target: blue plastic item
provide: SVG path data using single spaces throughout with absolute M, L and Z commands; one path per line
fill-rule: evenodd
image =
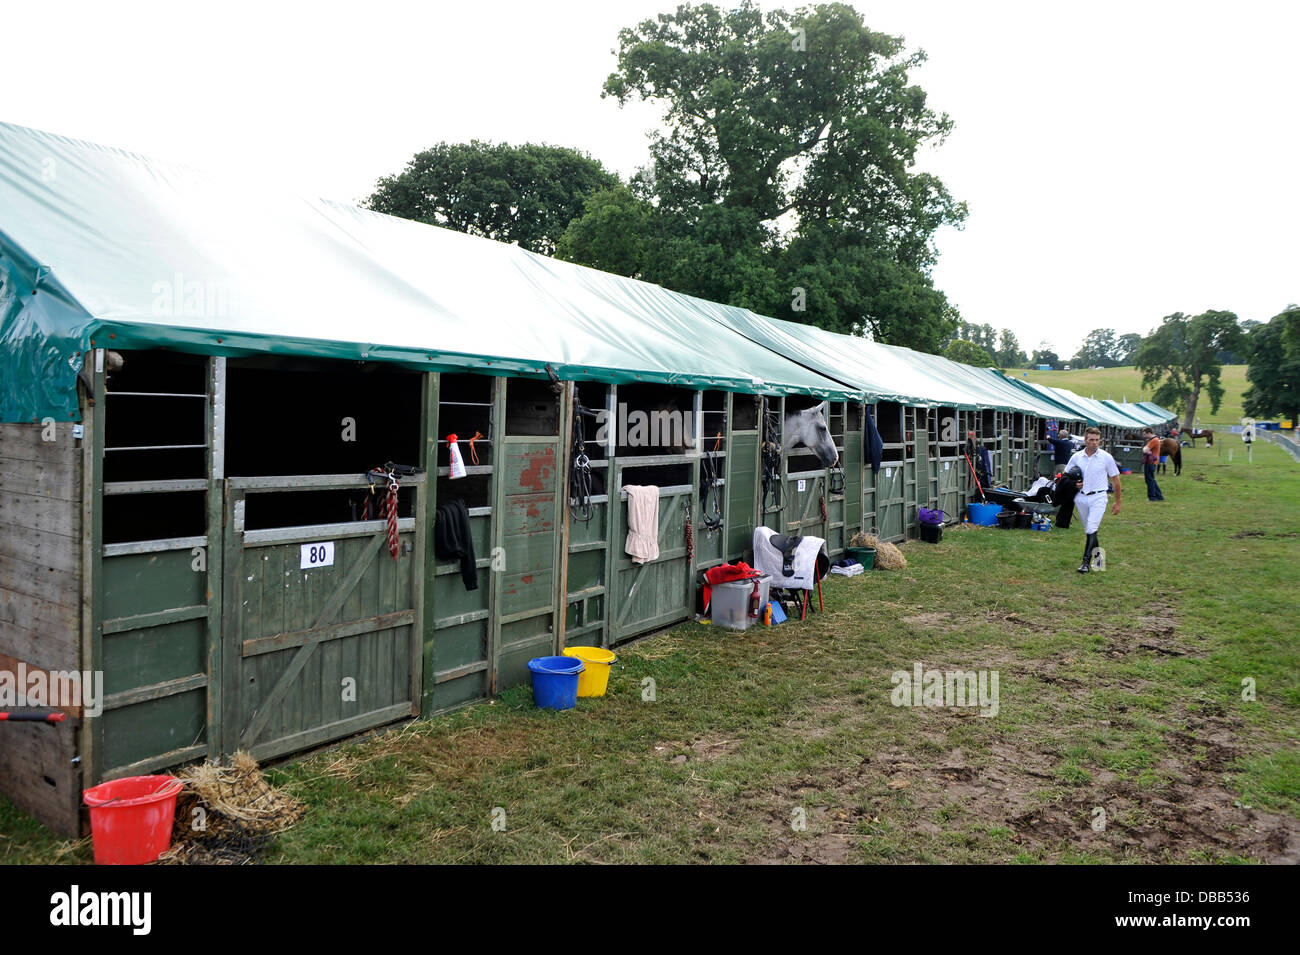
M 972 502 L 969 506 L 971 522 L 977 525 L 993 527 L 998 526 L 997 515 L 1002 509 L 1002 505 L 993 503 L 980 503 Z
M 771 616 L 772 624 L 775 625 L 785 622 L 787 617 L 779 601 L 772 601 L 768 603 L 771 610 Z
M 549 656 L 531 659 L 528 663 L 536 706 L 540 708 L 555 710 L 569 709 L 576 707 L 579 674 L 586 668 L 584 662 L 580 658 L 565 656 Z

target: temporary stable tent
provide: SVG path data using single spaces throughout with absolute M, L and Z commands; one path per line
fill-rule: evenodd
M 77 831 L 82 787 L 244 747 L 265 759 L 490 694 L 524 678 L 526 660 L 577 643 L 610 644 L 691 616 L 696 571 L 741 554 L 757 524 L 824 535 L 837 553 L 855 529 L 876 527 L 885 539 L 904 537 L 923 503 L 957 512 L 968 490 L 958 443 L 966 429 L 1001 453 L 1033 438 L 1028 422 L 1055 404 L 945 359 L 772 319 L 465 235 L 38 131 L 0 124 L 0 652 L 0 667 L 103 673 L 105 695 L 54 731 L 14 723 L 0 749 L 0 788 L 60 831 Z M 780 441 L 784 416 L 824 401 L 840 469 L 791 453 L 770 476 L 761 445 Z M 637 565 L 623 553 L 627 483 L 659 487 L 660 559 Z M 690 412 L 693 426 L 638 444 L 618 428 L 624 406 L 668 420 Z M 575 437 L 584 441 L 596 485 L 575 497 Z M 884 448 L 879 470 L 867 470 L 873 425 L 864 403 L 872 404 Z M 389 461 L 418 468 L 389 480 L 364 476 Z M 451 472 L 453 433 L 466 476 Z M 582 408 L 607 414 L 602 433 Z

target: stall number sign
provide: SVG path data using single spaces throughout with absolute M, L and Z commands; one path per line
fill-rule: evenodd
M 319 567 L 331 566 L 334 562 L 334 542 L 319 542 L 301 545 L 300 569 L 311 569 Z
M 797 489 L 799 493 L 805 492 L 806 488 L 806 479 L 800 479 L 797 483 Z

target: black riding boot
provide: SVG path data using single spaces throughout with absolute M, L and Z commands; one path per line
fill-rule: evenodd
M 1091 572 L 1091 560 L 1094 549 L 1098 546 L 1098 540 L 1096 532 L 1087 534 L 1082 564 L 1077 571 L 1081 573 L 1087 573 Z

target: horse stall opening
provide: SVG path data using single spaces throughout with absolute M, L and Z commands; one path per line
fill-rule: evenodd
M 1059 423 L 1059 419 L 1040 419 L 1036 420 L 1035 434 L 1037 439 L 1034 445 L 1035 451 L 1034 455 L 1036 464 L 1035 476 L 1046 476 L 1051 477 L 1055 475 L 1054 460 L 1054 452 L 1052 446 L 1047 442 L 1049 425 L 1054 422 Z
M 960 480 L 962 491 L 961 498 L 963 510 L 969 503 L 980 500 L 980 487 L 976 474 L 980 468 L 980 462 L 969 453 L 970 447 L 967 442 L 973 443 L 974 449 L 978 450 L 982 445 L 979 440 L 979 431 L 981 423 L 982 412 L 974 409 L 958 410 L 958 432 L 962 443 L 959 449 L 962 455 L 961 476 Z
M 839 472 L 843 490 L 840 496 L 842 503 L 842 527 L 837 528 L 833 519 L 829 532 L 828 550 L 832 556 L 837 556 L 857 532 L 864 528 L 863 503 L 864 471 L 866 464 L 866 445 L 864 421 L 865 407 L 861 401 L 845 401 L 843 440 Z M 831 491 L 834 500 L 835 479 L 832 475 Z
M 726 552 L 728 559 L 752 562 L 753 531 L 762 524 L 759 518 L 761 473 L 761 440 L 760 423 L 763 401 L 762 396 L 737 393 L 728 395 L 732 411 L 728 423 L 726 471 L 726 505 L 724 515 L 726 523 Z
M 102 715 L 87 724 L 89 785 L 105 779 L 141 774 L 215 752 L 220 746 L 221 681 L 223 489 L 212 477 L 221 464 L 217 434 L 222 420 L 220 367 L 205 357 L 157 351 L 124 351 L 113 356 L 102 379 L 91 386 L 98 399 L 90 420 L 89 443 L 98 450 L 89 475 L 91 558 L 88 568 L 93 611 L 87 669 L 103 670 L 105 695 Z
M 993 409 L 982 409 L 976 413 L 977 426 L 976 440 L 977 446 L 989 451 L 992 466 L 991 483 L 995 486 L 1004 486 L 1007 482 L 1007 474 L 1004 435 L 1004 413 Z
M 527 660 L 556 652 L 561 580 L 561 523 L 563 484 L 561 463 L 562 388 L 547 380 L 444 373 L 438 378 L 436 520 L 468 521 L 465 537 L 472 542 L 473 558 L 435 555 L 431 584 L 433 611 L 428 647 L 429 675 L 424 687 L 429 710 L 441 710 L 493 694 L 528 680 Z M 454 435 L 466 474 L 452 477 L 450 435 Z
M 938 502 L 931 500 L 928 437 L 928 408 L 908 406 L 904 408 L 905 451 L 904 461 L 905 535 L 919 531 L 919 506 L 933 507 Z
M 718 446 L 719 481 L 726 482 L 726 397 L 671 386 L 645 383 L 599 385 L 583 381 L 572 388 L 583 408 L 596 411 L 597 417 L 571 413 L 573 435 L 582 437 L 592 486 L 585 497 L 574 498 L 575 480 L 570 478 L 565 611 L 565 644 L 610 646 L 690 617 L 694 607 L 694 560 L 721 561 L 727 540 L 723 494 L 710 495 L 710 512 L 724 506 L 723 523 L 715 531 L 705 528 L 700 508 L 701 466 L 704 428 L 711 429 L 710 447 Z M 657 500 L 656 514 L 641 531 L 657 538 L 658 557 L 636 560 L 625 551 L 629 528 L 628 486 L 654 488 L 645 495 Z M 571 439 L 566 462 L 573 475 L 576 441 Z M 712 490 L 726 491 L 725 482 Z
M 886 541 L 900 541 L 905 537 L 907 491 L 905 471 L 907 444 L 905 439 L 904 406 L 896 402 L 882 401 L 877 404 L 876 424 L 882 441 L 882 466 L 875 476 L 875 524 L 879 538 Z
M 869 459 L 867 446 L 865 421 L 869 418 L 878 435 L 878 406 L 873 404 L 865 404 L 861 407 L 864 425 L 861 458 L 861 465 L 857 470 L 861 479 L 859 485 L 858 498 L 861 502 L 858 520 L 858 528 L 865 532 L 878 533 L 877 495 L 876 491 L 879 472 Z M 880 470 L 884 470 L 882 462 Z
M 1023 412 L 1013 412 L 1009 414 L 1010 431 L 1009 435 L 1010 459 L 1010 482 L 1013 489 L 1025 490 L 1034 482 L 1034 465 L 1033 444 L 1030 438 L 1033 422 L 1032 417 Z
M 962 435 L 958 410 L 953 406 L 941 406 L 931 413 L 931 457 L 934 476 L 932 483 L 932 494 L 937 501 L 937 507 L 945 512 L 946 520 L 959 521 L 965 505 L 963 497 L 965 482 L 962 475 L 966 472 L 965 460 L 962 454 Z
M 604 383 L 569 383 L 566 403 L 568 451 L 565 462 L 568 484 L 564 641 L 566 646 L 608 646 L 606 568 L 610 548 L 609 529 L 610 505 L 606 489 L 611 478 L 610 466 L 612 450 L 608 425 L 613 389 Z
M 224 401 L 224 428 L 215 428 L 216 455 L 225 461 L 213 476 L 224 488 L 223 691 L 220 698 L 222 751 L 247 749 L 260 759 L 289 753 L 420 713 L 422 687 L 427 475 L 400 472 L 425 466 L 432 376 L 380 363 L 258 357 L 224 361 L 224 389 L 218 379 L 218 401 Z M 387 480 L 375 473 L 389 464 L 405 466 Z
M 787 534 L 810 535 L 826 540 L 829 553 L 838 554 L 844 548 L 844 484 L 841 463 L 844 448 L 845 402 L 834 402 L 806 396 L 791 396 L 769 401 L 769 408 L 783 408 L 780 421 L 784 466 L 785 508 L 779 523 L 766 525 Z

